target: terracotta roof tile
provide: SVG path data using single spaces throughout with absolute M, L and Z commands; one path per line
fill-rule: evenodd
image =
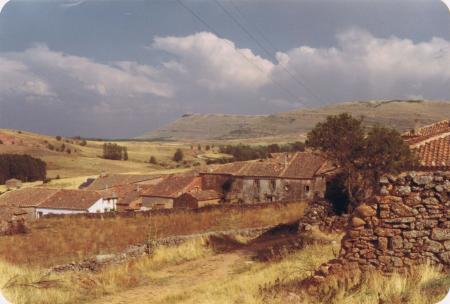
M 450 168 L 450 135 L 443 138 L 439 138 L 428 142 L 414 149 L 413 149 L 417 154 L 421 166 L 425 168 L 434 168 L 445 169 Z
M 402 135 L 405 141 L 410 145 L 414 145 L 427 140 L 436 136 L 450 132 L 450 120 L 444 120 L 439 122 L 429 125 L 422 127 L 418 129 L 407 132 Z
M 334 169 L 324 157 L 316 153 L 308 152 L 298 152 L 296 153 L 277 153 L 272 155 L 272 158 L 258 161 L 252 161 L 238 162 L 217 166 L 213 166 L 203 172 L 205 174 L 209 173 L 214 174 L 226 174 L 235 176 L 268 177 L 307 179 L 313 178 L 316 175 L 324 172 L 323 168 L 328 167 L 330 171 Z
M 160 177 L 160 175 L 146 175 L 124 174 L 109 174 L 103 177 L 99 177 L 88 186 L 85 190 L 103 190 L 117 186 L 124 185 L 133 184 L 141 182 L 155 179 Z
M 20 207 L 31 207 L 36 206 L 40 204 L 50 197 L 55 194 L 59 191 L 58 189 L 38 188 L 23 188 L 23 189 L 12 191 L 7 192 L 0 196 L 0 206 L 4 205 Z
M 142 192 L 142 196 L 153 197 L 159 197 L 174 198 L 178 197 L 184 193 L 188 192 L 194 188 L 201 188 L 201 178 L 196 176 L 174 175 L 170 175 L 165 178 L 160 182 L 155 185 L 150 186 Z
M 66 209 L 75 210 L 87 210 L 97 201 L 103 197 L 99 192 L 95 191 L 81 190 L 64 190 L 57 191 L 57 193 L 50 197 L 39 205 L 38 208 Z

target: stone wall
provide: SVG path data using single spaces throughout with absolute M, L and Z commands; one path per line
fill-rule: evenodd
M 403 174 L 397 177 L 385 177 L 380 180 L 381 188 L 380 195 L 375 197 L 372 201 L 362 205 L 356 209 L 350 220 L 348 231 L 342 241 L 342 247 L 339 259 L 358 265 L 363 270 L 374 268 L 387 272 L 398 271 L 405 271 L 409 266 L 426 262 L 443 265 L 448 269 L 450 262 L 450 172 L 420 173 L 411 172 Z

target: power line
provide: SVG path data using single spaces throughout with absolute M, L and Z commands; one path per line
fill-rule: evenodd
M 231 12 L 222 5 L 218 0 L 214 0 L 219 7 L 244 31 L 250 38 L 256 42 L 261 49 L 265 52 L 267 56 L 271 57 L 273 54 L 265 48 L 263 44 L 248 30 L 245 27 L 238 19 L 233 16 Z M 285 66 L 281 65 L 284 71 L 298 84 L 302 87 L 309 92 L 309 94 L 320 102 L 322 102 L 322 98 L 306 85 L 305 81 L 300 78 L 297 73 L 293 73 Z M 254 24 L 252 24 L 258 33 L 263 39 L 272 49 L 275 54 L 277 51 L 276 47 L 269 41 L 261 30 Z M 230 0 L 230 2 L 233 7 L 238 13 L 241 17 L 243 19 L 250 23 L 245 17 L 233 0 Z
M 199 21 L 210 31 L 220 38 L 220 36 L 214 28 L 207 23 L 204 19 L 188 6 L 184 4 L 182 0 L 176 0 L 179 4 L 191 14 Z M 301 98 L 300 98 L 293 93 L 287 88 L 273 79 L 269 73 L 267 76 L 270 81 L 280 89 L 283 93 L 287 94 L 289 98 L 292 98 L 299 101 L 299 103 L 304 104 Z M 265 73 L 260 67 L 251 60 L 237 48 L 235 48 L 238 54 L 244 58 L 248 62 L 258 70 L 262 73 Z M 234 47 L 231 42 L 226 39 L 223 40 L 231 46 Z

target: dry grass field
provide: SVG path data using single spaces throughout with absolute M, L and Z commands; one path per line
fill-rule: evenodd
M 220 231 L 245 228 L 257 228 L 295 221 L 302 216 L 306 205 L 302 203 L 291 203 L 284 205 L 269 205 L 264 208 L 226 209 L 211 209 L 201 212 L 180 212 L 157 215 L 146 217 L 140 215 L 130 218 L 116 217 L 118 218 L 89 219 L 81 217 L 51 218 L 40 220 L 31 224 L 29 233 L 24 235 L 6 236 L 0 238 L 0 259 L 15 265 L 25 265 L 49 267 L 55 265 L 84 259 L 93 255 L 118 252 L 122 251 L 131 245 L 141 244 L 150 238 L 160 238 L 213 231 Z
M 429 265 L 416 267 L 407 275 L 394 274 L 388 277 L 375 272 L 362 277 L 356 276 L 351 284 L 337 285 L 323 292 L 322 296 L 310 296 L 300 290 L 274 293 L 270 292 L 272 286 L 297 282 L 309 276 L 321 264 L 334 257 L 339 247 L 339 235 L 327 235 L 327 239 L 334 239 L 338 242 L 323 244 L 311 244 L 298 251 L 282 253 L 276 259 L 264 262 L 252 259 L 245 251 L 234 251 L 222 253 L 214 252 L 203 239 L 192 240 L 176 247 L 160 247 L 150 256 L 131 261 L 125 264 L 108 266 L 97 273 L 81 273 L 69 272 L 57 274 L 49 274 L 43 270 L 0 262 L 0 287 L 7 297 L 16 304 L 62 304 L 81 303 L 104 304 L 135 303 L 182 304 L 261 304 L 301 303 L 310 304 L 322 303 L 375 304 L 381 303 L 392 304 L 434 304 L 443 298 L 447 291 L 450 281 L 450 276 Z
M 49 177 L 74 178 L 97 175 L 104 171 L 111 173 L 120 173 L 143 174 L 173 172 L 184 170 L 194 164 L 204 164 L 206 158 L 214 158 L 223 156 L 210 150 L 205 157 L 204 151 L 197 150 L 197 144 L 178 142 L 124 141 L 112 142 L 127 147 L 129 157 L 128 161 L 119 161 L 103 159 L 102 155 L 103 141 L 88 140 L 85 146 L 81 145 L 82 141 L 69 138 L 63 138 L 59 140 L 55 137 L 29 132 L 14 130 L 0 129 L 0 140 L 4 143 L 0 145 L 0 153 L 27 154 L 44 160 L 47 164 Z M 176 163 L 171 159 L 178 148 L 184 152 L 184 163 Z M 152 155 L 156 158 L 157 164 L 150 164 L 149 160 Z M 65 152 L 56 151 L 61 149 L 64 144 Z

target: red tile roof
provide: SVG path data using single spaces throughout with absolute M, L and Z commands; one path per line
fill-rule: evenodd
M 0 196 L 0 206 L 31 207 L 37 206 L 53 195 L 59 191 L 58 189 L 38 188 L 23 188 L 23 189 L 12 191 L 7 192 Z
M 170 175 L 165 178 L 160 182 L 158 184 L 149 186 L 147 189 L 142 192 L 142 196 L 151 197 L 155 197 L 174 198 L 178 197 L 184 193 L 188 192 L 195 188 L 201 189 L 201 178 L 196 176 L 174 175 Z
M 443 138 L 439 138 L 428 142 L 415 148 L 414 150 L 417 154 L 421 167 L 432 169 L 430 168 L 445 169 L 450 169 L 450 135 Z
M 437 136 L 448 133 L 450 133 L 450 120 L 445 120 L 429 125 L 428 125 L 415 130 L 412 130 L 403 134 L 404 141 L 410 145 L 415 145 Z
M 223 174 L 246 177 L 270 177 L 296 179 L 310 179 L 317 175 L 325 173 L 334 169 L 324 157 L 316 153 L 308 152 L 298 152 L 296 153 L 277 153 L 272 155 L 272 158 L 264 160 L 237 162 L 223 165 L 213 166 L 203 172 L 203 174 Z
M 103 177 L 99 177 L 88 186 L 85 190 L 103 190 L 117 186 L 133 184 L 146 181 L 155 179 L 160 177 L 160 175 L 146 175 L 124 174 L 109 174 Z
M 97 201 L 103 197 L 99 192 L 95 191 L 79 190 L 64 190 L 59 191 L 55 194 L 47 199 L 38 206 L 36 207 L 40 208 L 63 209 L 76 210 L 87 210 Z

